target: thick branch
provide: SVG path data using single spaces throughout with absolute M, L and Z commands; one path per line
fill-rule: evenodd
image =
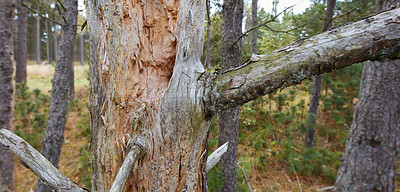
M 43 156 L 30 145 L 22 139 L 16 135 L 6 129 L 0 129 L 0 142 L 6 146 L 18 156 L 31 170 L 47 184 L 50 188 L 59 192 L 78 192 L 89 191 L 80 187 L 75 183 L 67 177 L 65 176 L 55 167 Z
M 384 58 L 396 59 L 400 57 L 400 9 L 394 9 L 362 20 L 340 28 L 336 28 L 308 39 L 297 41 L 280 50 L 277 50 L 257 61 L 218 76 L 216 80 L 210 85 L 208 94 L 205 97 L 205 101 L 209 107 L 210 112 L 216 112 L 237 106 L 254 99 L 260 96 L 272 93 L 277 90 L 293 85 L 301 83 L 301 81 L 307 78 L 351 65 L 355 63 L 371 60 L 381 60 Z

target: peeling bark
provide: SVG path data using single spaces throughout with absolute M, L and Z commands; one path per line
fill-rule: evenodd
M 143 105 L 151 111 L 146 117 L 142 128 L 151 140 L 149 152 L 134 165 L 132 173 L 126 184 L 125 191 L 203 191 L 203 172 L 206 158 L 204 158 L 207 134 L 213 116 L 219 111 L 239 105 L 259 95 L 296 83 L 310 76 L 350 65 L 355 62 L 371 59 L 381 59 L 385 57 L 398 57 L 397 53 L 388 54 L 392 50 L 398 50 L 400 25 L 387 20 L 400 13 L 397 9 L 368 19 L 304 41 L 300 45 L 289 47 L 279 52 L 273 53 L 271 57 L 266 58 L 240 69 L 225 73 L 216 79 L 207 75 L 200 61 L 204 32 L 204 1 L 191 0 L 181 1 L 126 1 L 88 0 L 88 25 L 90 30 L 91 62 L 91 126 L 93 157 L 93 191 L 109 191 L 113 182 L 124 159 L 124 148 L 127 134 L 137 135 L 139 130 L 134 122 L 134 115 Z M 242 94 L 243 99 L 225 99 L 234 92 Z

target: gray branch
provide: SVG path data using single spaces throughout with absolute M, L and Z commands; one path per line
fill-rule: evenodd
M 400 57 L 400 9 L 395 9 L 365 18 L 362 20 L 339 28 L 335 28 L 321 34 L 308 39 L 301 39 L 289 45 L 284 48 L 273 52 L 257 61 L 218 76 L 216 80 L 209 85 L 207 93 L 204 98 L 207 108 L 210 113 L 216 113 L 243 104 L 260 96 L 272 93 L 279 89 L 298 84 L 303 80 L 319 74 L 325 73 L 351 65 L 355 63 L 371 60 L 396 59 Z
M 212 169 L 211 168 L 215 166 L 221 158 L 222 155 L 226 152 L 228 148 L 228 143 L 230 142 L 227 142 L 218 148 L 208 157 L 206 165 L 206 172 L 207 172 Z
M 22 160 L 34 173 L 36 175 L 50 187 L 50 188 L 59 192 L 78 192 L 89 191 L 81 187 L 80 187 L 70 179 L 64 175 L 55 167 L 43 156 L 29 144 L 21 138 L 6 129 L 0 129 L 0 142 L 6 146 Z

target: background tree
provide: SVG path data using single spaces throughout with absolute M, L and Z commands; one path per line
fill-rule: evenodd
M 40 28 L 41 30 L 40 23 L 40 18 L 39 13 L 40 15 L 40 10 L 38 7 L 37 11 L 36 22 L 36 27 L 35 46 L 35 56 L 36 62 L 39 66 L 40 65 L 41 57 L 41 33 Z
M 221 67 L 223 72 L 233 68 L 238 67 L 241 63 L 242 54 L 241 49 L 241 43 L 240 41 L 235 44 L 236 39 L 240 37 L 242 33 L 243 7 L 243 0 L 224 0 L 223 5 L 222 39 L 221 60 Z M 238 145 L 239 127 L 239 108 L 235 107 L 224 112 L 220 115 L 219 122 L 219 128 L 218 145 L 220 146 L 229 141 L 229 146 L 227 151 L 221 159 L 221 171 L 224 184 L 222 191 L 236 191 L 236 180 L 237 158 Z
M 258 18 L 257 15 L 258 9 L 257 4 L 258 0 L 252 0 L 252 27 L 257 26 L 258 22 Z M 253 30 L 251 34 L 251 41 L 252 39 L 251 48 L 251 54 L 253 54 L 257 55 L 257 35 L 258 30 Z
M 15 6 L 13 0 L 2 0 L 0 3 L 0 73 L 0 129 L 7 129 L 12 130 L 13 108 L 13 85 L 12 81 L 13 69 L 12 57 L 13 49 L 13 26 L 14 10 Z M 14 160 L 13 155 L 7 147 L 0 143 L 0 191 L 14 191 L 15 189 Z
M 321 89 L 322 76 L 318 75 L 314 77 L 313 86 L 311 94 L 309 109 L 308 116 L 308 121 L 307 126 L 308 126 L 306 135 L 305 140 L 305 146 L 308 147 L 313 147 L 315 144 L 314 138 L 316 125 L 318 107 L 319 103 L 319 100 Z M 331 25 L 334 13 L 334 9 L 336 2 L 336 0 L 327 0 L 326 12 L 324 20 L 322 32 L 326 31 L 331 28 Z
M 353 122 L 349 131 L 348 138 L 343 156 L 344 161 L 341 164 L 335 186 L 338 191 L 394 191 L 396 170 L 395 165 L 399 154 L 400 116 L 399 112 L 400 110 L 400 89 L 398 85 L 400 82 L 400 60 L 395 60 L 387 59 L 382 62 L 366 62 L 364 66 L 360 87 L 359 99 L 355 107 L 354 117 Z M 377 12 L 390 8 L 391 5 L 396 5 L 399 1 L 377 1 Z
M 26 83 L 26 75 L 27 53 L 27 21 L 28 9 L 24 6 L 22 5 L 26 3 L 26 0 L 19 0 L 21 1 L 17 1 L 18 16 L 17 23 L 17 28 L 18 28 L 17 32 L 16 43 L 15 41 L 17 51 L 15 52 L 16 62 L 16 87 L 18 87 L 18 83 Z
M 51 97 L 49 114 L 46 131 L 43 141 L 41 153 L 57 168 L 63 141 L 64 128 L 66 119 L 67 112 L 68 94 L 70 79 L 71 51 L 76 33 L 77 25 L 77 18 L 78 10 L 77 12 L 78 0 L 72 0 L 70 1 L 65 1 L 63 5 L 64 9 L 63 16 L 65 19 L 62 24 L 60 46 L 53 81 L 52 92 Z M 47 191 L 51 191 L 46 185 L 38 181 L 35 191 L 40 192 Z

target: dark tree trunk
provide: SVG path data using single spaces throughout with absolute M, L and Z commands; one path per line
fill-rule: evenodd
M 257 55 L 257 43 L 258 29 L 256 29 L 252 31 L 251 36 L 251 41 L 252 39 L 251 46 L 251 54 L 253 54 Z M 252 27 L 256 26 L 258 23 L 257 10 L 257 6 L 258 0 L 252 0 Z
M 305 140 L 305 146 L 308 147 L 314 147 L 315 143 L 314 139 L 316 124 L 317 117 L 317 113 L 319 102 L 320 93 L 321 87 L 321 82 L 322 76 L 318 75 L 314 77 L 313 86 L 311 94 L 308 116 L 307 122 L 308 121 L 309 121 L 306 135 Z M 328 0 L 327 5 L 322 32 L 326 31 L 331 28 L 332 19 L 333 17 L 333 13 L 336 2 L 336 0 Z
M 57 61 L 58 59 L 58 45 L 57 38 L 58 40 L 57 30 L 57 26 L 58 25 L 54 24 L 54 61 Z
M 79 40 L 80 40 L 79 44 L 80 42 L 80 55 L 79 53 L 80 57 L 80 62 L 81 66 L 83 66 L 85 61 L 85 57 L 84 52 L 85 54 L 84 39 L 84 34 L 81 34 Z
M 395 167 L 395 163 L 399 153 L 400 145 L 400 85 L 400 60 L 387 60 L 384 62 L 365 62 L 360 88 L 359 100 L 355 107 L 354 115 L 354 119 L 349 132 L 345 151 L 343 155 L 344 160 L 340 166 L 336 183 L 336 187 L 338 191 L 394 191 L 394 184 L 396 172 Z
M 69 76 L 70 74 L 69 80 L 70 78 L 69 87 L 69 100 L 73 100 L 74 98 L 75 93 L 74 80 L 74 48 L 75 46 L 73 42 L 70 52 L 70 67 L 69 74 L 70 72 Z
M 0 3 L 0 73 L 0 129 L 7 129 L 12 130 L 13 106 L 13 86 L 12 82 L 13 68 L 12 58 L 13 46 L 13 28 L 14 6 L 14 0 L 2 0 Z M 0 191 L 4 192 L 8 192 L 15 191 L 14 162 L 13 155 L 9 149 L 0 143 Z
M 55 74 L 54 74 L 52 90 L 49 114 L 46 131 L 43 141 L 42 150 L 42 154 L 54 165 L 58 167 L 59 159 L 63 141 L 63 135 L 67 112 L 68 92 L 70 80 L 71 51 L 76 33 L 77 19 L 77 0 L 64 1 L 64 6 L 66 9 L 63 15 L 67 22 L 63 22 L 61 33 L 60 47 L 59 52 L 59 57 L 56 64 Z M 50 189 L 39 181 L 36 188 L 36 192 L 50 191 Z
M 50 64 L 50 36 L 48 24 L 48 22 L 46 19 L 45 24 L 47 37 L 46 42 L 46 48 L 47 60 L 47 64 Z
M 18 83 L 26 83 L 26 75 L 27 53 L 27 12 L 28 12 L 27 8 L 23 6 L 20 2 L 17 3 L 18 9 L 18 13 L 19 13 L 17 22 L 17 26 L 16 49 L 16 53 L 15 51 L 16 59 L 16 87 L 18 87 Z M 26 0 L 21 0 L 22 3 L 26 3 Z
M 382 62 L 377 61 L 373 62 L 365 62 L 360 85 L 359 100 L 354 109 L 354 115 L 353 122 L 349 131 L 345 150 L 343 156 L 344 161 L 340 165 L 336 182 L 336 191 L 394 191 L 395 187 L 395 180 L 396 172 L 395 165 L 400 149 L 400 79 L 400 60 L 393 60 L 387 59 Z M 377 7 L 381 9 L 389 8 L 391 5 L 395 5 L 399 1 L 377 1 Z
M 229 69 L 239 66 L 241 63 L 241 43 L 236 43 L 232 48 L 232 45 L 242 32 L 243 4 L 243 0 L 224 0 L 223 7 L 223 16 L 222 39 L 221 62 L 222 71 L 226 71 Z M 221 145 L 229 141 L 229 146 L 227 152 L 221 159 L 222 176 L 224 180 L 224 186 L 222 191 L 236 191 L 236 179 L 237 157 L 238 144 L 239 114 L 239 107 L 234 108 L 226 111 L 220 115 L 218 144 Z
M 35 58 L 38 65 L 40 65 L 41 58 L 41 54 L 40 37 L 41 39 L 40 30 L 40 17 L 41 16 L 37 15 L 36 20 L 36 37 L 35 41 L 36 39 L 35 46 L 36 44 L 35 51 Z M 38 12 L 39 14 L 39 9 Z
M 206 37 L 206 55 L 204 63 L 204 68 L 207 69 L 211 67 L 210 64 L 210 31 L 211 20 L 210 15 L 210 0 L 206 0 L 206 8 L 207 20 Z

